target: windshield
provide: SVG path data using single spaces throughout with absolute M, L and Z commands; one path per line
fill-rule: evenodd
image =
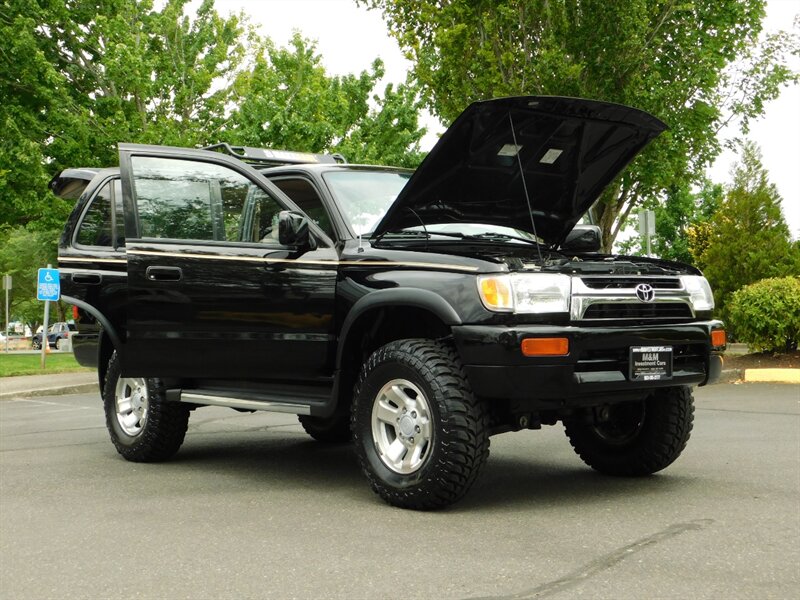
M 323 177 L 356 234 L 363 235 L 371 233 L 400 193 L 410 177 L 410 173 L 383 171 L 345 171 L 326 172 Z M 450 237 L 469 237 L 506 238 L 509 243 L 528 243 L 537 241 L 536 237 L 523 230 L 494 224 L 472 223 L 428 223 L 405 228 L 401 231 L 418 232 L 434 236 L 438 234 Z
M 394 201 L 410 177 L 411 173 L 384 171 L 338 171 L 325 173 L 323 177 L 356 234 L 364 235 L 372 231 Z

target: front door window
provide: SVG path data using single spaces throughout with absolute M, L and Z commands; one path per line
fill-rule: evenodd
M 227 167 L 210 163 L 169 158 L 133 156 L 132 161 L 134 193 L 136 199 L 140 237 L 147 239 L 172 239 L 206 241 L 248 242 L 259 241 L 266 236 L 267 226 L 253 227 L 252 221 L 247 218 L 246 207 L 252 206 L 258 212 L 260 224 L 267 223 L 271 225 L 281 209 L 277 202 L 247 178 Z

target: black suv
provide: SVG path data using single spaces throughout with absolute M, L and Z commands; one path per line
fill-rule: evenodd
M 132 461 L 163 461 L 178 452 L 191 411 L 205 405 L 296 413 L 309 435 L 324 442 L 352 441 L 372 489 L 393 506 L 424 509 L 446 506 L 465 495 L 488 456 L 490 435 L 563 423 L 572 446 L 588 465 L 607 474 L 637 476 L 662 470 L 678 457 L 689 438 L 693 417 L 692 386 L 712 383 L 719 375 L 726 336 L 721 322 L 712 319 L 713 297 L 705 279 L 693 267 L 650 258 L 600 254 L 599 228 L 577 224 L 606 186 L 666 125 L 646 113 L 624 106 L 572 98 L 520 97 L 474 103 L 454 122 L 417 171 L 345 164 L 337 157 L 222 146 L 204 150 L 120 144 L 120 168 L 64 170 L 50 184 L 57 194 L 78 199 L 60 242 L 59 263 L 64 300 L 75 304 L 79 332 L 72 340 L 78 362 L 97 367 L 110 437 L 121 455 Z

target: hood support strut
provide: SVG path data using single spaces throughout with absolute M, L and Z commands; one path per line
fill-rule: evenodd
M 536 240 L 536 246 L 540 264 L 543 264 L 543 260 L 539 240 L 536 229 L 532 206 L 528 190 L 523 167 L 520 156 L 520 148 L 518 144 L 512 115 L 509 109 L 508 115 L 514 147 L 523 187 L 528 213 L 531 223 L 532 231 Z

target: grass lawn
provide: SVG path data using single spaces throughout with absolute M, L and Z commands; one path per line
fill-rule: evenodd
M 26 354 L 20 355 L 0 353 L 0 377 L 23 375 L 49 374 L 86 371 L 91 372 L 90 368 L 81 367 L 76 361 L 72 353 L 51 353 L 46 356 L 46 368 L 42 370 L 40 364 L 41 358 L 39 354 Z

